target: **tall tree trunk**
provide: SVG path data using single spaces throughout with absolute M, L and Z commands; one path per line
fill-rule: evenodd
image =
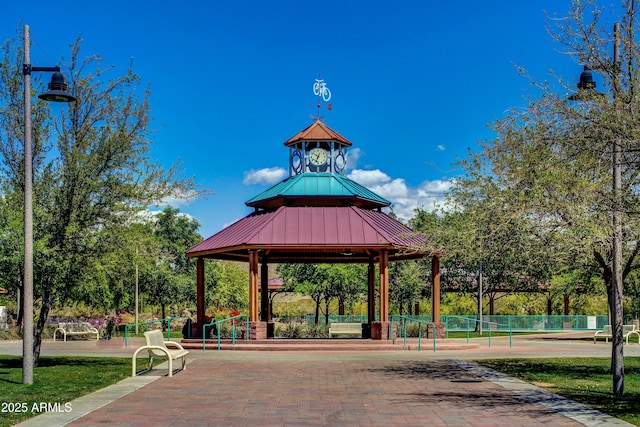
M 325 325 L 329 325 L 329 310 L 330 300 L 327 298 L 325 298 Z
M 315 313 L 314 324 L 317 326 L 319 322 L 320 302 L 321 304 L 320 297 L 321 296 L 317 296 L 316 298 L 315 296 L 315 303 L 316 307 L 315 308 Z
M 167 330 L 167 323 L 165 319 L 166 319 L 166 306 L 163 302 L 161 305 L 161 318 L 163 319 L 162 322 L 162 328 L 163 332 L 166 332 Z
M 41 351 L 42 337 L 43 333 L 51 306 L 50 297 L 50 293 L 45 290 L 42 301 L 42 306 L 37 321 L 35 325 L 34 338 L 34 367 L 38 366 Z

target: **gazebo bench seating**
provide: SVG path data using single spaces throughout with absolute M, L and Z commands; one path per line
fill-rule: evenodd
M 132 376 L 136 377 L 136 362 L 138 354 L 143 351 L 148 350 L 149 364 L 148 370 L 152 370 L 153 358 L 168 360 L 168 375 L 170 378 L 173 374 L 173 360 L 182 359 L 182 370 L 186 370 L 186 357 L 189 351 L 184 349 L 181 344 L 173 341 L 165 341 L 162 331 L 158 330 L 153 330 L 144 333 L 146 344 L 135 351 L 132 362 Z
M 80 322 L 76 323 L 72 322 L 61 322 L 63 323 L 58 323 L 58 327 L 54 330 L 53 341 L 56 341 L 57 333 L 61 333 L 64 338 L 65 343 L 67 340 L 67 336 L 78 336 L 82 335 L 93 336 L 94 333 L 97 341 L 99 338 L 99 331 L 88 322 Z
M 593 338 L 595 344 L 597 338 L 601 338 L 604 337 L 606 342 L 613 336 L 612 329 L 611 325 L 605 325 L 602 330 L 596 331 Z M 636 329 L 636 325 L 623 325 L 623 337 L 625 338 L 627 346 L 629 343 L 629 335 L 635 334 L 638 338 L 640 343 L 640 331 Z
M 329 336 L 331 337 L 335 335 L 355 335 L 362 336 L 362 323 L 331 323 L 329 330 Z

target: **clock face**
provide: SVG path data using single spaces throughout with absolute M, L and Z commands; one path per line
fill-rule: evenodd
M 309 160 L 311 164 L 315 166 L 319 166 L 323 165 L 327 162 L 328 156 L 328 154 L 326 150 L 321 148 L 313 148 L 309 153 Z

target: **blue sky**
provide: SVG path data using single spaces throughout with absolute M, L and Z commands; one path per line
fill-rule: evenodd
M 243 203 L 288 175 L 288 150 L 282 143 L 310 124 L 317 100 L 311 88 L 319 74 L 332 92 L 332 111 L 322 111 L 326 124 L 353 142 L 350 160 L 351 177 L 393 202 L 396 213 L 406 220 L 417 205 L 430 209 L 459 172 L 451 164 L 474 150 L 478 141 L 493 138 L 487 125 L 509 108 L 523 105 L 532 88 L 528 80 L 518 74 L 516 65 L 524 67 L 536 79 L 547 79 L 550 69 L 568 81 L 575 82 L 583 68 L 561 52 L 547 32 L 548 21 L 543 12 L 565 16 L 570 1 L 547 0 L 425 1 L 265 1 L 253 0 L 215 1 L 56 1 L 7 2 L 0 16 L 1 40 L 12 38 L 27 23 L 31 28 L 33 66 L 49 66 L 70 55 L 68 46 L 80 35 L 83 55 L 100 54 L 106 65 L 114 65 L 113 77 L 124 73 L 129 62 L 151 89 L 153 155 L 167 166 L 180 160 L 187 175 L 195 175 L 198 182 L 215 194 L 175 205 L 201 222 L 200 232 L 205 238 L 252 211 Z

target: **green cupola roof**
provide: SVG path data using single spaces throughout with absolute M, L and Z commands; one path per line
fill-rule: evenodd
M 361 208 L 374 209 L 390 206 L 390 202 L 360 184 L 346 177 L 329 173 L 302 173 L 291 177 L 277 184 L 246 202 L 246 206 L 267 209 L 283 206 L 356 206 Z

